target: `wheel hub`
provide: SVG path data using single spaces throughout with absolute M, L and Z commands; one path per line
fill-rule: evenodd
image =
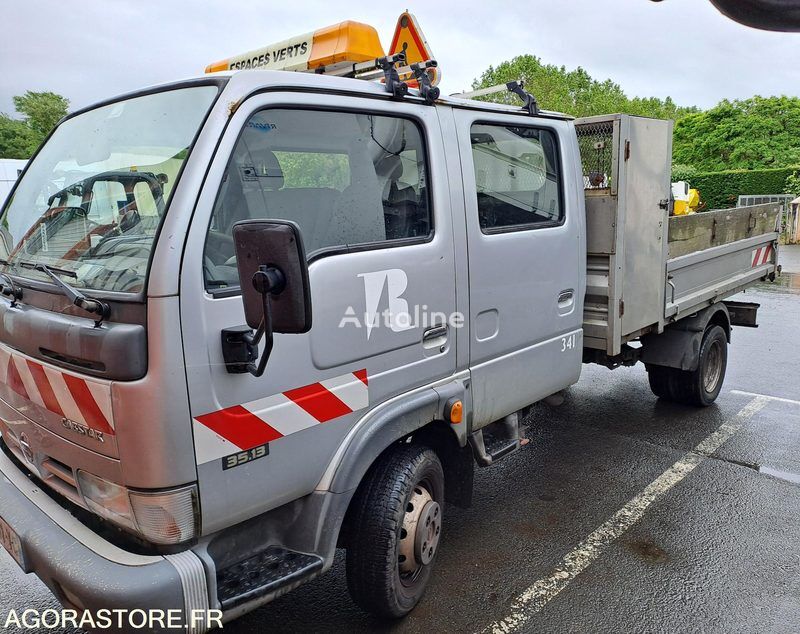
M 424 565 L 428 565 L 434 557 L 439 540 L 441 529 L 440 521 L 441 517 L 440 505 L 436 502 L 431 500 L 424 506 L 417 528 L 414 547 L 415 558 Z
M 421 567 L 430 564 L 436 552 L 441 534 L 441 524 L 442 514 L 440 505 L 434 500 L 428 490 L 420 485 L 416 485 L 407 505 L 400 536 L 398 562 L 400 573 L 413 573 Z
M 714 341 L 708 351 L 704 365 L 703 380 L 703 387 L 707 393 L 711 393 L 715 390 L 722 372 L 722 354 L 721 347 L 718 341 Z

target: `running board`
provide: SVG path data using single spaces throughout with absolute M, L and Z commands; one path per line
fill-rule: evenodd
M 323 560 L 318 556 L 295 552 L 271 545 L 265 550 L 217 572 L 218 598 L 224 611 L 274 592 L 283 586 L 295 584 L 320 571 L 323 566 Z
M 515 412 L 472 433 L 469 439 L 476 462 L 483 467 L 492 465 L 501 459 L 515 452 L 522 446 L 527 443 L 527 439 L 521 438 L 519 428 L 519 415 Z

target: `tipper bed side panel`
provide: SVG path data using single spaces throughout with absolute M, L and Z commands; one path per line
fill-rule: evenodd
M 677 320 L 715 302 L 734 295 L 759 280 L 775 273 L 777 266 L 777 225 L 781 209 L 779 204 L 768 204 L 721 210 L 671 218 L 669 225 L 669 244 L 670 258 L 667 263 L 667 277 L 665 289 L 665 317 L 669 320 Z

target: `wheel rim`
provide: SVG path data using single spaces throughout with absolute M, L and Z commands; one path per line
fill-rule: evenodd
M 405 586 L 410 586 L 417 580 L 422 570 L 432 562 L 436 553 L 441 534 L 442 509 L 439 503 L 434 500 L 426 483 L 420 483 L 415 486 L 407 503 L 400 535 L 398 551 L 398 570 L 401 581 Z
M 722 371 L 723 362 L 722 357 L 722 348 L 720 342 L 715 340 L 711 344 L 709 348 L 705 359 L 703 375 L 703 386 L 706 393 L 713 393 L 717 387 Z

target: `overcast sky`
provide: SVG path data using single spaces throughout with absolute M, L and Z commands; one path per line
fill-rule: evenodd
M 365 22 L 377 28 L 384 46 L 388 46 L 398 14 L 407 6 L 417 17 L 443 72 L 442 88 L 447 94 L 469 88 L 473 79 L 489 66 L 523 53 L 534 53 L 547 63 L 584 68 L 596 79 L 612 78 L 631 96 L 670 96 L 681 105 L 711 106 L 723 98 L 744 98 L 754 95 L 800 95 L 800 35 L 757 31 L 737 24 L 719 14 L 707 0 L 582 0 L 474 1 L 408 0 L 388 9 L 390 2 L 338 0 L 277 2 L 272 0 L 3 0 L 0 45 L 0 112 L 13 113 L 12 96 L 28 90 L 57 92 L 69 98 L 72 110 L 122 92 L 201 73 L 210 62 L 348 19 Z

